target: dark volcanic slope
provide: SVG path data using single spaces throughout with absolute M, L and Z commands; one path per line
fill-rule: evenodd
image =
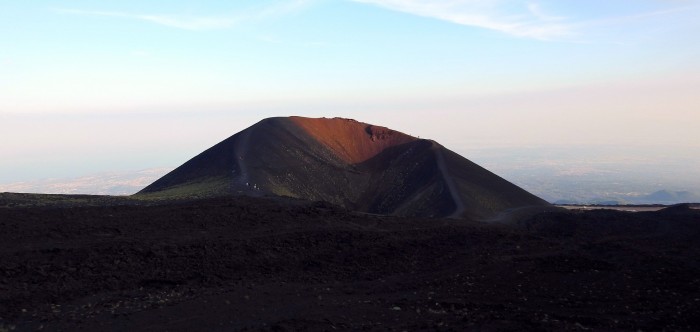
M 372 213 L 413 216 L 458 217 L 489 218 L 501 211 L 530 206 L 548 206 L 546 202 L 486 170 L 433 141 L 416 138 L 390 129 L 346 119 L 288 117 L 266 119 L 227 139 L 207 150 L 147 187 L 138 194 L 171 197 L 203 197 L 230 194 L 242 194 L 256 196 L 270 195 L 285 196 L 317 201 L 327 201 L 353 210 Z
M 234 197 L 149 205 L 84 206 L 44 205 L 42 196 L 37 198 L 41 206 L 6 207 L 16 199 L 8 196 L 0 207 L 0 331 L 475 331 L 700 331 L 700 211 L 679 207 L 658 212 L 630 213 L 603 210 L 544 213 L 522 221 L 519 228 L 457 220 L 381 216 L 351 213 L 325 203 L 245 197 Z

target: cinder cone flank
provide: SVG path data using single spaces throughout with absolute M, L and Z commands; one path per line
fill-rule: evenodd
M 266 119 L 208 149 L 142 190 L 138 195 L 153 195 L 163 197 L 201 197 L 223 195 L 267 195 L 286 196 L 317 201 L 327 201 L 357 211 L 394 215 L 469 218 L 488 219 L 504 211 L 529 206 L 548 206 L 546 202 L 434 142 L 414 137 L 383 127 L 341 118 L 324 118 L 282 117 Z

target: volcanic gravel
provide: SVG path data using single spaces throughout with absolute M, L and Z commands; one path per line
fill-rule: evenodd
M 509 225 L 484 224 L 465 220 L 402 218 L 353 213 L 328 204 L 258 198 L 232 197 L 215 199 L 142 204 L 120 199 L 95 205 L 24 204 L 20 207 L 0 201 L 0 331 L 196 331 L 299 331 L 369 330 L 380 331 L 550 330 L 700 330 L 700 212 L 682 205 L 657 212 L 581 211 L 545 212 Z

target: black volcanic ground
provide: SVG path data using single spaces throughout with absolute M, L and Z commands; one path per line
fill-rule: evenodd
M 274 195 L 314 201 L 327 201 L 351 210 L 377 214 L 408 216 L 491 219 L 506 210 L 549 207 L 548 203 L 431 140 L 420 139 L 383 127 L 341 118 L 278 117 L 266 119 L 208 149 L 147 187 L 137 195 L 147 197 L 211 197 L 230 194 L 255 196 Z
M 129 198 L 0 194 L 0 330 L 91 331 L 313 331 L 358 330 L 383 331 L 546 330 L 700 330 L 700 249 L 700 211 L 681 206 L 656 212 L 576 211 L 546 212 L 510 225 L 483 224 L 466 220 L 378 216 L 351 212 L 328 204 L 266 198 L 232 197 L 198 200 L 146 202 Z

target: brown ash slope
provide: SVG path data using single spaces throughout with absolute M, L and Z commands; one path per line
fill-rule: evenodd
M 208 149 L 147 187 L 137 194 L 161 197 L 207 197 L 233 194 L 255 196 L 276 195 L 315 201 L 327 201 L 355 211 L 393 215 L 416 216 L 489 218 L 501 211 L 531 206 L 549 206 L 546 202 L 431 140 L 420 139 L 397 131 L 348 119 L 332 118 L 277 117 L 265 119 Z

